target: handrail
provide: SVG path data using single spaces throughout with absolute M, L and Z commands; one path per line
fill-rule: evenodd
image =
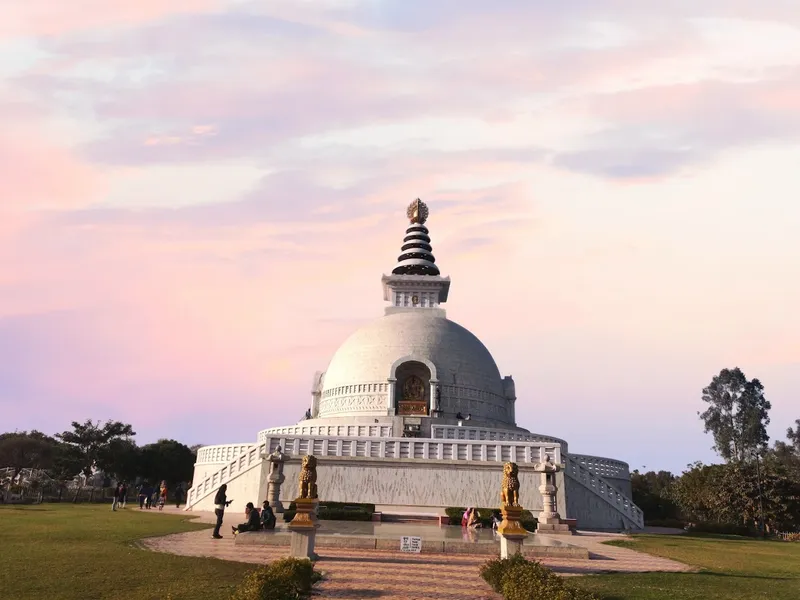
M 565 474 L 574 480 L 579 482 L 596 495 L 602 498 L 626 517 L 638 528 L 644 528 L 644 518 L 642 510 L 601 476 L 593 473 L 570 455 L 566 455 L 565 460 Z
M 628 479 L 630 478 L 629 465 L 625 462 L 609 458 L 596 456 L 570 453 L 569 456 L 583 465 L 596 474 L 606 477 Z

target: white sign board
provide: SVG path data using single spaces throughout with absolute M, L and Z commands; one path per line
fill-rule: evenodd
M 403 552 L 420 553 L 422 546 L 422 537 L 406 536 L 402 536 L 400 540 L 400 550 Z

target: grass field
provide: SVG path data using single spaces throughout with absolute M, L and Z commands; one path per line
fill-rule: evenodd
M 13 507 L 0 505 L 0 598 L 12 600 L 85 600 L 130 598 L 168 600 L 229 600 L 232 590 L 252 565 L 217 560 L 157 553 L 137 548 L 132 542 L 147 537 L 203 529 L 210 526 L 188 522 L 181 516 L 157 514 L 131 509 L 113 512 L 108 505 L 47 504 L 40 506 Z M 800 544 L 715 536 L 663 536 L 643 535 L 613 544 L 672 559 L 702 568 L 698 573 L 611 574 L 572 578 L 573 583 L 599 593 L 606 600 L 800 600 Z
M 151 552 L 133 547 L 132 542 L 141 538 L 202 529 L 210 526 L 186 522 L 182 516 L 160 515 L 129 508 L 112 513 L 109 505 L 46 504 L 38 506 L 13 507 L 0 505 L 0 597 L 11 600 L 85 600 L 126 598 L 167 600 L 168 593 L 173 600 L 229 600 L 232 589 L 253 566 L 213 559 L 186 557 Z
M 800 600 L 800 544 L 794 543 L 756 540 L 726 536 L 668 536 L 640 535 L 629 541 L 611 542 L 612 544 L 672 559 L 702 568 L 698 573 L 668 573 L 599 575 L 572 580 L 582 587 L 598 592 L 607 600 Z

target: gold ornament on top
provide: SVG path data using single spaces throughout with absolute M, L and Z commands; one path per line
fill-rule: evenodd
M 428 218 L 429 212 L 428 206 L 417 197 L 407 208 L 407 216 L 412 224 L 418 223 L 419 224 L 424 224 Z

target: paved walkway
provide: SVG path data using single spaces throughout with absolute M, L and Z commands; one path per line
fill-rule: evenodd
M 327 578 L 318 586 L 320 598 L 407 600 L 499 600 L 500 596 L 493 593 L 478 575 L 479 567 L 487 561 L 487 556 L 416 554 L 319 548 L 320 559 L 316 566 Z M 585 533 L 569 537 L 568 543 L 585 547 L 590 551 L 591 560 L 580 560 L 544 557 L 542 563 L 565 575 L 576 575 L 606 572 L 644 572 L 653 571 L 682 572 L 694 570 L 687 565 L 623 548 L 605 545 L 601 542 L 613 539 L 625 539 L 622 535 Z M 150 550 L 189 556 L 199 556 L 261 564 L 286 556 L 287 547 L 235 545 L 229 528 L 239 515 L 230 514 L 223 527 L 223 540 L 212 540 L 209 530 L 198 531 L 142 540 L 139 545 Z M 201 513 L 182 513 L 209 523 L 213 515 Z M 163 512 L 174 514 L 174 508 Z

